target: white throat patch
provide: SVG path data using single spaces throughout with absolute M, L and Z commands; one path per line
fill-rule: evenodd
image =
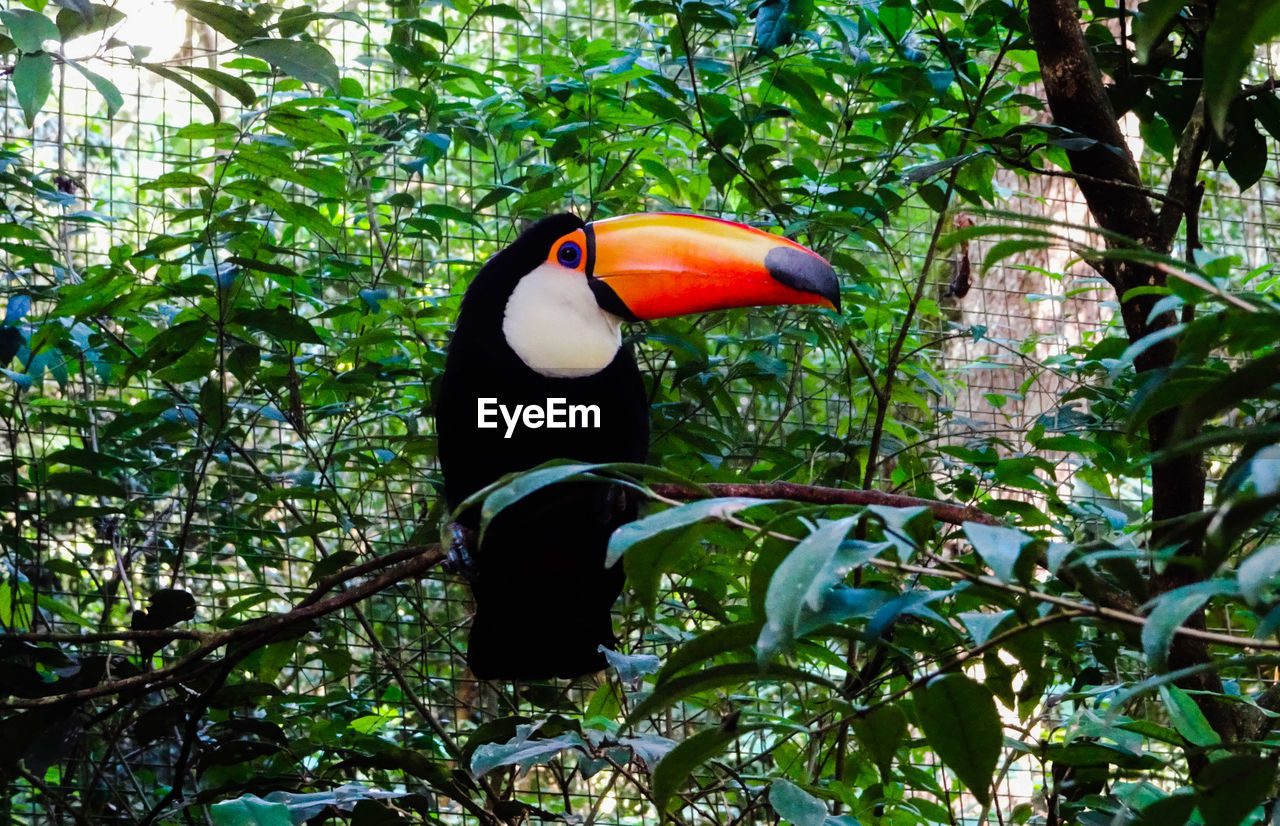
M 526 365 L 540 374 L 551 377 L 579 377 L 597 373 L 611 363 L 621 345 L 621 319 L 600 308 L 583 274 L 548 262 L 542 264 L 519 280 L 506 305 L 502 330 L 507 343 Z

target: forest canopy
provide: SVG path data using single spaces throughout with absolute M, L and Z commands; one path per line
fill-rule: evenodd
M 1272 260 L 1280 109 L 1274 63 L 1280 0 L 734 0 L 271 2 L 16 0 L 0 11 L 3 145 L 0 149 L 0 500 L 0 818 L 24 824 L 716 823 L 1234 826 L 1278 823 L 1280 689 L 1280 416 L 1280 303 Z M 566 211 L 587 222 L 634 213 L 691 212 L 738 221 L 796 241 L 829 260 L 840 281 L 840 305 L 722 310 L 626 325 L 621 336 L 638 360 L 650 436 L 646 462 L 548 462 L 478 493 L 481 526 L 566 485 L 625 491 L 636 517 L 610 535 L 606 554 L 627 573 L 605 671 L 573 681 L 476 679 L 465 663 L 474 604 L 453 546 L 474 541 L 445 502 L 437 423 L 448 342 L 466 289 L 483 265 L 537 220 Z M 550 598 L 508 629 L 517 647 L 565 612 Z

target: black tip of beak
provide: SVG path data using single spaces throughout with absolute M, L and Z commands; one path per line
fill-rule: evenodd
M 833 268 L 824 260 L 815 254 L 791 247 L 777 247 L 767 252 L 764 264 L 771 276 L 780 283 L 797 290 L 817 295 L 830 301 L 838 313 L 840 309 L 839 281 Z

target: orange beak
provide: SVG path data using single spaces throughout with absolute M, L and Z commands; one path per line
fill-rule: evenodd
M 614 292 L 634 321 L 739 307 L 802 304 L 839 309 L 839 281 L 827 260 L 795 242 L 742 224 L 690 214 L 656 213 L 622 216 L 587 224 L 587 272 Z

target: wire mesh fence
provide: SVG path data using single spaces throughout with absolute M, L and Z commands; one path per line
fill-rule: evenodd
M 524 214 L 570 208 L 586 216 L 624 201 L 649 210 L 684 206 L 739 219 L 707 181 L 688 133 L 674 131 L 659 164 L 647 153 L 637 173 L 626 134 L 595 135 L 581 146 L 580 178 L 556 178 L 565 153 L 555 134 L 501 143 L 524 84 L 548 94 L 544 79 L 578 76 L 585 84 L 617 60 L 663 60 L 664 41 L 624 3 L 478 7 L 469 14 L 441 5 L 349 2 L 304 25 L 343 68 L 344 97 L 317 101 L 258 61 L 232 55 L 226 38 L 162 1 L 127 7 L 133 53 L 115 48 L 104 62 L 125 103 L 108 119 L 93 83 L 61 67 L 51 106 L 28 128 L 11 86 L 4 86 L 2 175 L 11 240 L 35 223 L 55 229 L 36 252 L 1 239 L 10 325 L 43 317 L 50 289 L 77 292 L 100 322 L 59 321 L 66 346 L 41 348 L 32 340 L 7 372 L 0 468 L 24 478 L 7 485 L 5 599 L 41 608 L 47 630 L 68 632 L 124 626 L 156 594 L 180 589 L 196 595 L 195 618 L 213 628 L 288 608 L 314 583 L 349 563 L 431 542 L 442 512 L 429 405 L 461 287 L 487 256 L 515 237 Z M 460 580 L 437 572 L 338 613 L 315 641 L 281 640 L 240 666 L 239 694 L 195 684 L 183 687 L 219 710 L 212 727 L 250 726 L 247 711 L 267 704 L 289 716 L 347 718 L 401 747 L 456 760 L 442 744 L 516 713 L 541 718 L 579 708 L 610 718 L 637 701 L 618 680 L 514 692 L 472 678 L 462 661 L 470 603 Z M 972 286 L 965 297 L 946 296 L 960 253 L 935 262 L 937 316 L 918 322 L 919 362 L 944 378 L 901 419 L 917 423 L 886 444 L 892 485 L 910 488 L 915 476 L 947 477 L 945 458 L 915 459 L 923 446 L 1013 443 L 1045 417 L 1064 419 L 1059 396 L 1075 379 L 1054 368 L 1058 356 L 1098 341 L 1115 311 L 1109 292 L 1076 258 L 1054 249 L 982 271 L 983 246 L 973 246 Z M 738 355 L 707 393 L 723 400 L 713 411 L 669 397 L 655 410 L 655 448 L 695 449 L 732 468 L 794 441 L 813 440 L 813 463 L 847 464 L 841 439 L 865 412 L 834 353 L 777 367 L 781 355 L 809 352 L 811 338 L 778 335 L 777 315 L 735 320 L 740 350 L 760 342 L 757 362 Z M 188 723 L 158 704 L 97 745 L 99 758 L 72 765 L 91 776 L 66 788 L 95 789 L 122 823 L 161 801 L 188 759 L 168 736 Z M 533 814 L 561 807 L 586 822 L 641 822 L 652 817 L 651 800 L 627 772 L 633 753 L 535 767 L 521 782 Z M 220 319 L 231 294 L 313 317 L 340 349 L 264 314 L 257 329 L 279 334 L 270 347 L 244 341 L 219 351 L 236 377 L 236 360 L 266 366 L 263 381 L 228 385 L 227 421 L 211 426 L 203 397 L 212 364 L 183 335 L 205 336 L 199 318 Z M 1258 266 L 1269 260 L 1277 188 L 1268 180 L 1245 198 L 1225 184 L 1211 187 L 1214 238 Z M 785 736 L 762 733 L 740 740 L 707 804 L 757 817 L 763 768 L 807 759 Z M 671 709 L 644 736 L 676 739 L 742 710 L 785 718 L 817 700 L 782 681 L 761 694 Z M 668 594 L 658 618 L 621 631 L 632 652 L 666 653 L 709 617 L 695 588 Z M 1001 176 L 1011 209 L 1083 226 L 1085 210 L 1067 181 Z M 920 268 L 936 214 L 921 207 L 881 228 L 891 248 L 847 250 L 909 275 Z M 909 796 L 923 813 L 944 805 L 963 823 L 979 807 L 949 790 L 947 774 L 922 751 Z M 273 735 L 248 732 L 200 755 L 203 787 L 216 790 L 221 768 L 281 751 Z M 1041 767 L 1029 756 L 1009 763 L 997 806 L 1044 806 Z M 189 69 L 244 71 L 274 105 L 247 104 Z M 58 794 L 58 779 L 43 775 L 6 803 L 14 822 L 42 823 L 37 793 Z M 405 65 L 424 41 L 453 68 L 406 82 Z M 152 295 L 113 296 L 108 263 L 126 260 Z M 83 671 L 139 669 L 108 640 Z M 708 57 L 742 60 L 752 49 L 741 35 L 706 43 Z M 425 807 L 449 823 L 475 817 L 459 801 L 435 795 Z M 684 368 L 655 347 L 645 366 L 658 386 Z M 111 456 L 101 473 L 64 468 L 72 453 Z M 290 97 L 329 116 L 304 124 L 287 116 Z M 429 111 L 452 110 L 452 134 L 434 131 Z M 68 712 L 64 739 L 74 741 L 89 717 Z M 560 112 L 568 136 L 592 113 Z M 1137 487 L 1113 497 L 1136 509 L 1144 496 Z M 172 661 L 156 653 L 140 667 L 164 669 Z M 635 118 L 637 133 L 658 129 L 651 119 Z M 546 199 L 538 179 L 559 181 Z

